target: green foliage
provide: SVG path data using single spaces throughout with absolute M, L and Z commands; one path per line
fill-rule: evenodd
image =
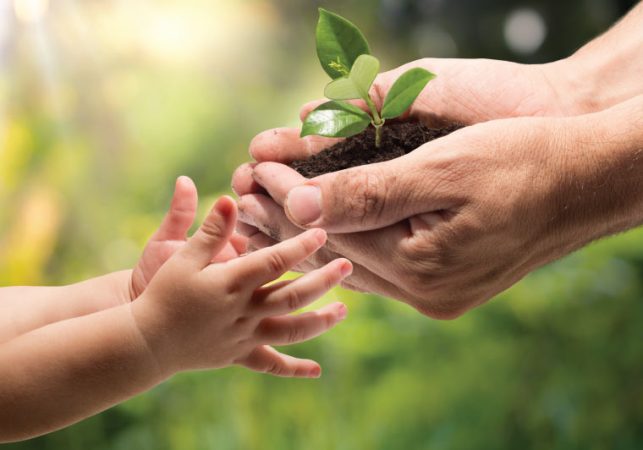
M 301 135 L 317 135 L 331 137 L 349 137 L 362 131 L 370 124 L 370 116 L 359 108 L 348 103 L 335 101 L 330 101 L 319 106 L 310 113 L 302 128 Z
M 324 373 L 319 380 L 280 379 L 235 368 L 179 375 L 149 392 L 66 429 L 23 443 L 0 445 L 1 450 L 481 450 L 637 450 L 643 445 L 643 228 L 599 242 L 527 277 L 502 296 L 452 322 L 430 321 L 405 305 L 375 296 L 336 289 L 321 302 L 346 301 L 350 312 L 345 322 L 310 343 L 284 348 L 289 354 L 321 361 Z M 107 1 L 93 18 L 94 2 L 77 2 L 77 10 L 90 29 L 119 29 L 119 34 L 91 33 L 91 49 L 100 52 L 100 61 L 86 57 L 73 29 L 53 20 L 61 14 L 52 14 L 46 19 L 70 47 L 56 52 L 64 118 L 52 117 L 47 100 L 53 93 L 39 89 L 41 78 L 31 46 L 22 41 L 30 27 L 15 27 L 13 54 L 0 74 L 0 94 L 12 93 L 4 106 L 0 168 L 0 258 L 16 267 L 1 274 L 3 284 L 64 284 L 131 266 L 165 212 L 176 175 L 192 175 L 200 191 L 201 218 L 218 194 L 228 192 L 231 172 L 247 158 L 247 144 L 257 131 L 283 125 L 315 86 L 313 79 L 293 76 L 316 69 L 302 38 L 310 3 L 297 0 L 270 0 L 268 10 L 241 2 L 184 1 L 151 2 L 133 0 L 124 15 Z M 238 11 L 242 26 L 229 28 L 225 45 L 235 56 L 228 61 L 219 51 L 203 51 L 195 61 L 158 59 L 122 42 L 138 39 L 127 27 L 131 10 L 151 18 L 157 12 L 167 19 L 182 5 L 217 26 L 231 23 L 229 11 Z M 572 0 L 555 3 L 552 37 L 538 57 L 549 61 L 566 54 L 613 21 L 614 2 Z M 394 65 L 422 56 L 408 43 L 415 36 L 404 15 L 404 26 L 393 36 L 383 28 L 377 36 L 384 57 Z M 508 56 L 500 27 L 497 35 L 485 27 L 483 40 L 472 42 L 468 29 L 450 29 L 462 55 Z M 470 2 L 468 9 L 447 8 L 450 23 L 492 23 L 512 9 L 508 1 Z M 378 17 L 401 2 L 332 0 L 326 3 L 362 20 L 365 28 L 381 27 Z M 22 247 L 36 242 L 39 252 L 46 248 L 36 237 L 51 232 L 54 250 L 35 260 Z M 52 228 L 51 206 L 61 205 L 59 228 Z M 266 30 L 247 22 L 264 17 Z M 424 29 L 426 20 L 418 13 L 412 20 Z M 41 192 L 59 195 L 57 204 Z M 212 42 L 205 34 L 203 48 L 210 49 Z M 240 39 L 250 29 L 253 39 Z
M 323 8 L 319 8 L 319 19 L 316 30 L 317 54 L 323 68 L 330 77 L 334 79 L 347 76 L 356 59 L 361 55 L 370 53 L 368 43 L 360 30 L 348 20 Z
M 420 68 L 413 68 L 406 72 L 397 79 L 389 91 L 383 105 L 381 114 L 383 119 L 389 119 L 397 117 L 403 114 L 411 105 L 429 81 L 436 76 L 430 72 Z
M 369 96 L 368 92 L 379 71 L 380 64 L 378 59 L 370 55 L 360 55 L 357 59 L 352 67 L 348 76 L 336 79 L 327 85 L 325 90 L 325 94 L 329 99 L 336 100 L 360 99 L 368 100 Z
M 331 108 L 326 106 L 313 111 L 304 121 L 301 137 L 312 134 L 333 137 L 348 137 L 362 132 L 368 125 L 361 127 L 361 116 L 338 108 L 337 104 L 344 100 L 363 99 L 370 112 L 370 121 L 376 129 L 376 146 L 380 145 L 384 119 L 391 119 L 402 115 L 411 105 L 426 85 L 435 75 L 421 68 L 414 68 L 403 74 L 394 84 L 384 104 L 384 109 L 380 115 L 369 93 L 371 87 L 379 71 L 380 63 L 378 59 L 370 55 L 369 47 L 361 31 L 352 23 L 343 17 L 320 8 L 320 15 L 316 31 L 317 51 L 322 68 L 334 79 L 325 87 L 325 96 L 336 101 Z M 321 124 L 323 120 L 336 123 Z

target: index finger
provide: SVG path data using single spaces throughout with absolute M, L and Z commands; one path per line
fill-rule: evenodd
M 318 136 L 308 136 L 301 138 L 299 128 L 277 128 L 259 133 L 250 143 L 249 151 L 251 155 L 257 162 L 272 161 L 287 163 L 301 159 L 305 159 L 315 154 L 339 141 L 340 139 L 327 138 Z
M 324 245 L 327 237 L 325 231 L 318 229 L 313 229 L 271 247 L 265 248 L 240 258 L 230 261 L 226 270 L 226 277 L 232 280 L 237 280 L 250 288 L 254 289 L 274 280 L 308 258 Z

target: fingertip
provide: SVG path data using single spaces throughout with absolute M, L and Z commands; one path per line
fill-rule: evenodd
M 306 118 L 310 113 L 310 112 L 323 103 L 327 101 L 328 100 L 323 99 L 319 99 L 317 100 L 311 101 L 303 105 L 300 110 L 299 115 L 301 121 L 304 122 Z
M 259 192 L 263 189 L 253 180 L 252 173 L 257 163 L 244 163 L 235 170 L 231 179 L 231 187 L 233 191 L 238 197 L 255 192 Z
M 279 155 L 277 151 L 279 139 L 281 138 L 283 134 L 288 134 L 288 128 L 276 128 L 272 129 L 266 130 L 256 135 L 252 140 L 249 146 L 249 155 L 256 161 L 269 161 L 275 159 L 279 159 Z
M 190 177 L 182 175 L 177 178 L 175 182 L 175 194 L 178 194 L 187 192 L 196 191 L 196 187 L 194 182 Z
M 257 161 L 257 154 L 261 155 L 261 150 L 264 145 L 266 138 L 266 134 L 269 133 L 276 134 L 276 130 L 267 130 L 259 133 L 253 137 L 249 145 L 248 152 L 251 158 Z
M 236 201 L 227 195 L 224 195 L 217 199 L 210 213 L 220 217 L 225 224 L 225 227 L 229 234 L 231 235 L 237 222 L 238 210 Z
M 314 362 L 315 366 L 314 367 L 310 369 L 309 373 L 308 373 L 310 378 L 319 378 L 321 377 L 322 369 L 320 365 L 318 363 Z
M 237 205 L 234 199 L 227 195 L 223 195 L 216 202 L 213 209 L 220 214 L 225 217 L 229 217 L 236 214 Z
M 339 268 L 339 269 L 343 279 L 351 275 L 353 270 L 353 265 L 351 261 L 345 258 L 341 258 L 339 259 L 338 259 L 340 267 Z
M 339 302 L 335 304 L 335 305 L 337 312 L 338 321 L 342 321 L 343 320 L 347 317 L 348 313 L 348 309 L 346 305 L 343 303 Z
M 310 234 L 311 238 L 315 239 L 319 246 L 323 246 L 326 243 L 327 239 L 327 232 L 324 230 L 320 228 L 314 228 L 312 229 L 307 231 L 306 234 Z
M 181 175 L 177 177 L 176 182 L 177 186 L 179 184 L 193 184 L 193 180 L 188 176 L 184 175 Z

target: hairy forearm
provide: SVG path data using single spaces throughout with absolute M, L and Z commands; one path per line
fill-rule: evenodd
M 562 120 L 559 124 L 562 145 L 560 159 L 555 162 L 561 167 L 557 181 L 560 194 L 556 206 L 561 221 L 551 220 L 556 233 L 565 239 L 573 249 L 595 239 L 630 229 L 643 224 L 643 101 L 643 94 L 628 101 L 601 112 Z
M 584 46 L 571 56 L 560 61 L 545 65 L 547 71 L 551 76 L 553 87 L 557 90 L 564 109 L 579 114 L 594 112 L 608 108 L 643 93 L 643 85 L 641 81 L 643 72 L 643 2 L 641 2 L 621 20 L 605 33 Z
M 113 273 L 71 285 L 56 287 L 8 287 L 0 289 L 0 343 L 30 331 L 55 322 L 89 314 L 129 302 L 129 292 L 128 288 L 131 271 L 127 270 Z
M 160 372 L 157 364 L 137 328 L 127 304 L 92 314 L 52 324 L 30 332 L 0 345 L 0 441 L 11 441 L 25 439 L 61 428 L 94 414 L 150 388 L 159 383 L 166 377 Z

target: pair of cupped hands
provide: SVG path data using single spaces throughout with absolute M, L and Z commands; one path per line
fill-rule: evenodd
M 608 218 L 611 200 L 599 184 L 614 178 L 602 164 L 602 156 L 588 146 L 594 137 L 599 140 L 605 117 L 593 112 L 592 100 L 580 100 L 584 92 L 572 85 L 576 76 L 572 63 L 564 61 L 542 65 L 527 65 L 491 60 L 422 59 L 378 76 L 370 93 L 379 107 L 395 79 L 411 67 L 424 67 L 437 75 L 401 120 L 415 120 L 434 126 L 447 121 L 470 125 L 399 158 L 306 179 L 286 165 L 293 160 L 304 159 L 337 141 L 328 138 L 299 136 L 299 128 L 280 128 L 262 132 L 250 143 L 250 154 L 256 161 L 240 166 L 234 174 L 232 186 L 237 195 L 242 225 L 237 229 L 249 239 L 250 248 L 263 249 L 315 226 L 329 232 L 325 247 L 296 267 L 305 273 L 341 256 L 353 261 L 353 274 L 341 283 L 349 289 L 380 294 L 405 302 L 431 318 L 452 319 L 510 287 L 529 272 L 623 225 L 614 223 L 619 217 Z M 317 100 L 302 107 L 301 120 L 319 104 Z

